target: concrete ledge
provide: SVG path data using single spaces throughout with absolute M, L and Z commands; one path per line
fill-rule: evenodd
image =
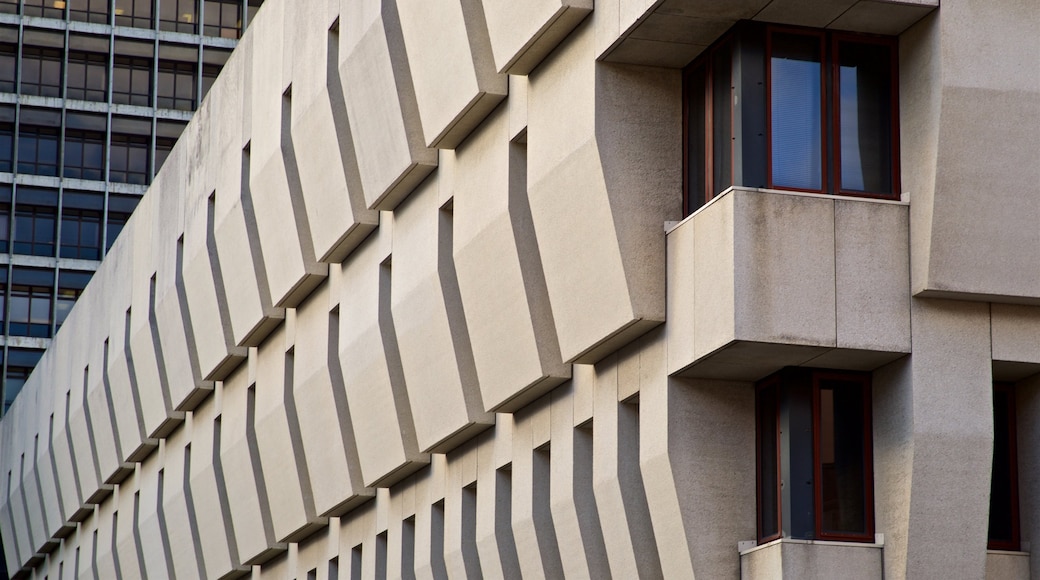
M 1030 554 L 1026 552 L 1017 552 L 988 550 L 986 560 L 986 580 L 1027 580 L 1031 578 L 1030 571 Z
M 883 576 L 883 544 L 784 539 L 780 539 L 769 543 L 740 551 L 741 571 L 741 580 L 808 580 L 841 578 L 845 580 L 881 580 Z

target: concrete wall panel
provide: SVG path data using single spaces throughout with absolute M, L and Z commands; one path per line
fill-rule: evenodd
M 140 492 L 138 488 L 140 477 L 138 472 L 139 468 L 135 468 L 135 472 L 122 482 L 119 487 L 117 509 L 117 515 L 114 534 L 115 550 L 119 572 L 122 577 L 145 577 L 145 564 L 142 557 L 143 553 L 143 544 L 140 540 L 141 529 L 139 525 L 140 507 Z
M 396 2 L 342 0 L 340 13 L 343 27 L 340 32 L 339 71 L 351 132 L 355 142 L 366 144 L 355 149 L 362 189 L 368 208 L 392 210 L 437 164 L 437 152 L 426 148 Z
M 454 261 L 462 302 L 466 312 L 476 370 L 485 407 L 489 409 L 517 406 L 540 395 L 569 376 L 569 367 L 562 364 L 546 288 L 527 199 L 526 176 L 526 146 L 509 142 L 510 122 L 509 111 L 500 108 L 457 152 L 453 203 Z
M 500 72 L 518 75 L 528 75 L 593 9 L 593 0 L 543 0 L 522 4 L 501 0 L 482 0 L 496 69 Z
M 494 417 L 486 412 L 477 381 L 477 375 L 452 260 L 452 215 L 438 205 L 439 172 L 421 185 L 394 213 L 393 243 L 394 253 L 394 274 L 391 278 L 391 310 L 418 443 L 420 450 L 429 451 L 453 445 L 452 440 L 466 437 L 468 433 L 492 422 Z
M 302 444 L 300 440 L 298 419 L 294 405 L 287 405 L 292 399 L 291 392 L 294 362 L 294 355 L 287 353 L 287 337 L 284 326 L 276 329 L 258 349 L 255 390 L 255 416 L 253 424 L 265 485 L 271 501 L 269 507 L 276 541 L 287 541 L 307 526 L 308 521 L 315 516 L 306 459 L 302 452 Z
M 421 122 L 427 146 L 451 149 L 456 147 L 497 105 L 507 93 L 508 85 L 506 76 L 496 72 L 483 7 L 478 0 L 399 0 L 397 5 Z
M 339 312 L 329 312 L 333 306 L 329 283 L 316 288 L 308 301 L 297 310 L 293 374 L 293 396 L 300 422 L 300 434 L 309 474 L 315 512 L 320 515 L 339 512 L 371 496 L 375 492 L 363 484 L 352 422 L 339 361 Z
M 222 391 L 222 409 L 220 454 L 230 513 L 234 523 L 235 547 L 243 564 L 248 564 L 257 559 L 269 557 L 268 547 L 274 545 L 273 533 L 266 486 L 259 471 L 259 458 L 254 454 L 255 438 L 251 421 L 255 403 L 251 401 L 252 378 L 245 364 L 235 370 L 224 383 Z
M 595 361 L 605 350 L 630 340 L 664 319 L 664 221 L 679 218 L 678 190 L 681 178 L 676 147 L 681 109 L 678 73 L 598 64 L 593 60 L 593 28 L 581 25 L 563 47 L 530 77 L 528 142 L 529 148 L 528 182 L 531 210 L 564 361 Z M 598 130 L 610 125 L 611 131 Z
M 364 199 L 339 74 L 339 29 L 330 30 L 330 3 L 326 0 L 312 0 L 296 3 L 295 8 L 292 70 L 291 153 L 298 169 L 302 197 L 315 256 L 320 260 L 339 261 L 374 229 L 378 222 L 378 213 L 368 209 Z M 336 2 L 334 15 L 338 15 L 339 6 Z
M 190 494 L 189 517 L 193 518 L 197 525 L 198 541 L 207 578 L 219 578 L 238 566 L 237 549 L 231 549 L 234 544 L 234 536 L 227 528 L 228 521 L 227 496 L 219 461 L 219 436 L 220 422 L 218 402 L 219 395 L 210 398 L 193 412 L 191 428 L 191 459 L 185 493 Z
M 160 498 L 159 517 L 164 522 L 168 543 L 167 555 L 172 563 L 172 568 L 176 577 L 205 577 L 205 566 L 202 560 L 201 538 L 193 509 L 189 485 L 192 456 L 191 438 L 192 415 L 188 413 L 184 426 L 166 439 L 162 479 L 162 490 Z
M 387 264 L 392 234 L 391 214 L 382 213 L 380 228 L 343 265 L 336 282 L 339 291 L 340 319 L 339 353 L 364 483 L 369 487 L 389 476 L 402 475 L 428 460 L 419 450 L 410 406 L 408 402 L 393 323 L 390 313 L 391 267 Z
M 141 538 L 150 538 L 152 541 L 142 542 L 141 561 L 144 563 L 147 577 L 165 578 L 173 575 L 169 543 L 163 509 L 161 511 L 164 490 L 160 487 L 167 484 L 164 471 L 165 453 L 165 440 L 161 440 L 157 451 L 150 457 L 150 461 L 143 463 L 139 472 L 139 505 L 138 522 Z

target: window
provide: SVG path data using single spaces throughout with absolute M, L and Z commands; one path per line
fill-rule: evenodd
M 4 413 L 8 409 L 42 356 L 44 351 L 18 348 L 8 348 L 6 379 L 4 397 Z
M 207 47 L 203 47 L 202 88 L 202 97 L 204 97 L 209 91 L 230 55 L 230 51 Z
M 55 315 L 56 329 L 61 327 L 75 303 L 82 293 L 93 274 L 92 272 L 68 271 L 63 270 L 59 273 Z
M 69 19 L 73 21 L 91 22 L 101 24 L 107 24 L 109 21 L 109 4 L 110 0 L 67 0 L 69 9 Z
M 15 253 L 51 257 L 55 256 L 57 192 L 52 190 L 25 186 L 20 186 L 16 192 L 15 205 L 14 239 L 13 248 Z
M 99 260 L 101 256 L 101 226 L 103 211 L 103 194 L 90 192 L 80 192 L 65 190 L 62 201 L 60 229 L 60 257 L 65 258 L 91 260 Z
M 3 183 L 0 187 L 0 252 L 7 253 L 9 248 L 10 238 L 11 204 L 12 198 L 12 185 Z M 0 305 L 0 310 L 2 310 L 2 305 Z M 3 290 L 0 290 L 1 295 Z
M 684 74 L 685 108 L 685 181 L 687 213 L 692 212 L 732 185 L 892 199 L 898 198 L 897 44 L 895 38 L 748 23 L 740 24 L 686 69 Z
M 105 132 L 107 121 L 105 117 L 101 116 L 68 112 L 66 119 L 66 124 L 64 144 L 64 156 L 63 177 L 96 180 L 104 180 L 104 152 Z
M 13 168 L 14 132 L 15 109 L 13 106 L 0 106 L 0 172 L 11 172 Z
M 107 80 L 107 66 L 108 56 L 104 54 L 83 52 L 70 52 L 68 59 L 66 80 L 67 84 L 67 92 L 66 97 L 69 99 L 100 102 L 106 102 Z
M 160 46 L 160 58 L 158 68 L 157 99 L 157 107 L 190 111 L 196 108 L 196 82 L 198 50 L 192 47 L 165 44 Z
M 121 40 L 117 40 L 115 44 L 115 54 L 112 73 L 112 102 L 118 104 L 125 104 L 143 106 L 152 106 L 151 94 L 153 55 L 154 48 L 152 44 Z
M 23 14 L 27 16 L 40 16 L 48 18 L 63 19 L 65 10 L 65 3 L 52 0 L 24 0 Z
M 16 336 L 26 336 L 47 338 L 51 336 L 51 313 L 53 292 L 54 272 L 50 270 L 14 267 L 12 275 L 9 304 L 10 308 L 9 322 L 10 334 Z
M 874 541 L 872 452 L 870 379 L 868 374 L 788 367 L 763 381 L 757 387 L 758 540 L 763 543 L 782 537 L 847 541 Z
M 0 0 L 0 13 L 4 13 L 17 14 L 18 10 L 18 0 Z
M 160 30 L 172 31 L 192 34 L 196 33 L 197 15 L 197 11 L 196 0 L 163 0 L 160 4 L 160 11 L 159 24 Z
M 125 26 L 149 29 L 153 27 L 153 4 L 154 0 L 115 0 L 115 24 L 118 26 Z
M 0 45 L 0 92 L 15 92 L 17 53 L 17 45 L 5 43 Z M 17 33 L 15 30 L 15 40 Z
M 109 181 L 144 185 L 150 182 L 149 165 L 149 157 L 151 142 L 151 120 L 125 117 L 113 117 L 110 156 Z
M 1017 434 L 1015 392 L 1014 385 L 1007 383 L 995 383 L 993 394 L 994 426 L 994 443 L 990 501 L 988 539 L 988 549 L 1015 551 L 1020 550 L 1019 504 L 1017 458 Z
M 110 194 L 109 199 L 107 218 L 106 250 L 110 248 L 125 225 L 131 214 L 140 199 L 133 196 Z
M 156 126 L 155 162 L 155 174 L 159 174 L 158 173 L 171 151 L 184 128 L 186 124 L 174 121 L 157 121 Z
M 239 38 L 242 25 L 242 2 L 238 0 L 206 0 L 204 8 L 205 12 L 204 34 L 208 36 L 215 36 L 232 39 Z
M 39 109 L 32 109 L 23 107 L 21 112 L 20 123 L 18 131 L 18 155 L 17 172 L 37 175 L 58 176 L 58 155 L 59 133 L 61 118 L 59 111 Z
M 31 95 L 51 97 L 61 97 L 62 60 L 63 54 L 61 49 L 24 46 L 22 54 L 22 64 L 21 93 Z

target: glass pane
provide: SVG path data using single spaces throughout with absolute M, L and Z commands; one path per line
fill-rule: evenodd
M 841 189 L 877 193 L 892 193 L 892 141 L 891 49 L 888 45 L 841 42 L 839 46 L 840 64 L 839 87 L 841 162 Z
M 17 322 L 24 323 L 28 321 L 29 317 L 29 300 L 28 296 L 18 295 L 12 295 L 10 301 L 10 319 L 12 323 Z
M 705 121 L 706 111 L 705 93 L 706 87 L 706 71 L 703 66 L 688 75 L 686 87 L 687 97 L 687 210 L 690 214 L 705 203 L 705 185 L 706 125 Z
M 732 118 L 733 93 L 732 86 L 732 47 L 728 44 L 719 48 L 712 56 L 712 74 L 713 142 L 714 146 L 713 161 L 713 195 L 721 192 L 733 185 L 732 174 L 732 153 L 733 149 Z
M 761 508 L 759 512 L 759 539 L 768 538 L 779 534 L 779 510 L 777 446 L 777 386 L 773 385 L 759 390 L 758 395 L 758 405 L 759 483 L 759 499 Z
M 820 37 L 788 34 L 773 34 L 770 64 L 771 85 L 770 89 L 771 113 L 772 182 L 774 186 L 811 190 L 823 190 L 822 165 L 822 113 L 820 43 Z
M 1012 405 L 1010 398 L 1011 391 L 995 388 L 993 396 L 994 418 L 994 441 L 989 515 L 989 529 L 988 538 L 990 542 L 999 542 L 1010 543 L 1014 541 L 1014 527 L 1012 515 L 1014 510 L 1013 491 L 1013 467 L 1014 457 L 1011 450 L 1011 425 L 1010 420 Z
M 821 532 L 861 534 L 867 531 L 865 474 L 863 386 L 855 381 L 824 380 L 820 384 L 820 436 L 819 445 L 821 477 L 819 486 L 822 502 L 820 518 Z

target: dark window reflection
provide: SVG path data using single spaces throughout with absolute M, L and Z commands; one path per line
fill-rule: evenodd
M 152 59 L 140 57 L 115 56 L 112 74 L 112 103 L 145 106 L 151 106 L 151 85 Z
M 160 30 L 188 33 L 194 34 L 197 30 L 197 9 L 196 0 L 163 0 L 160 4 L 160 13 L 159 24 Z
M 10 334 L 16 336 L 27 336 L 47 338 L 51 336 L 52 303 L 54 280 L 54 271 L 48 270 L 14 267 L 12 275 L 9 303 L 9 324 Z
M 67 84 L 66 95 L 68 99 L 102 102 L 107 101 L 107 68 L 108 56 L 103 54 L 80 52 L 70 52 L 68 60 L 66 80 Z
M 61 327 L 75 303 L 82 293 L 92 276 L 93 272 L 68 271 L 64 270 L 59 273 L 55 312 L 56 329 Z
M 65 0 L 68 2 L 69 14 L 69 19 L 74 21 L 89 22 L 101 24 L 107 24 L 109 21 L 109 0 Z
M 157 106 L 161 108 L 176 109 L 190 111 L 194 110 L 196 106 L 196 64 L 187 62 L 159 61 L 157 92 Z
M 8 352 L 6 377 L 4 397 L 4 413 L 10 407 L 34 368 L 38 363 L 44 352 L 40 350 L 16 348 L 9 348 Z
M 867 529 L 867 501 L 864 472 L 866 463 L 864 435 L 865 431 L 863 406 L 864 394 L 862 385 L 852 381 L 826 380 L 820 383 L 819 398 L 820 418 L 820 434 L 819 447 L 821 470 L 820 492 L 822 496 L 821 531 L 826 533 L 847 534 L 864 534 Z
M 13 44 L 6 44 L 0 44 L 0 92 L 15 92 L 17 55 L 17 46 Z
M 113 194 L 110 193 L 107 218 L 106 250 L 110 248 L 118 236 L 139 201 L 138 197 Z
M 25 94 L 50 97 L 61 97 L 62 61 L 64 52 L 60 49 L 23 46 L 22 63 L 21 92 Z
M 57 192 L 49 189 L 21 186 L 16 193 L 15 204 L 14 239 L 13 248 L 15 253 L 51 257 L 55 256 L 57 205 Z
M 66 190 L 63 195 L 61 214 L 60 257 L 74 259 L 97 260 L 101 258 L 101 238 L 103 207 L 103 193 L 81 192 Z
M 115 24 L 118 26 L 125 26 L 149 29 L 153 27 L 153 0 L 115 0 Z
M 205 19 L 204 34 L 208 36 L 215 36 L 232 39 L 240 38 L 240 31 L 242 27 L 242 3 L 238 0 L 205 0 Z
M 772 181 L 775 186 L 818 191 L 823 188 L 822 161 L 822 108 L 821 80 L 822 70 L 820 48 L 821 38 L 816 35 L 772 34 L 771 77 L 771 115 Z

